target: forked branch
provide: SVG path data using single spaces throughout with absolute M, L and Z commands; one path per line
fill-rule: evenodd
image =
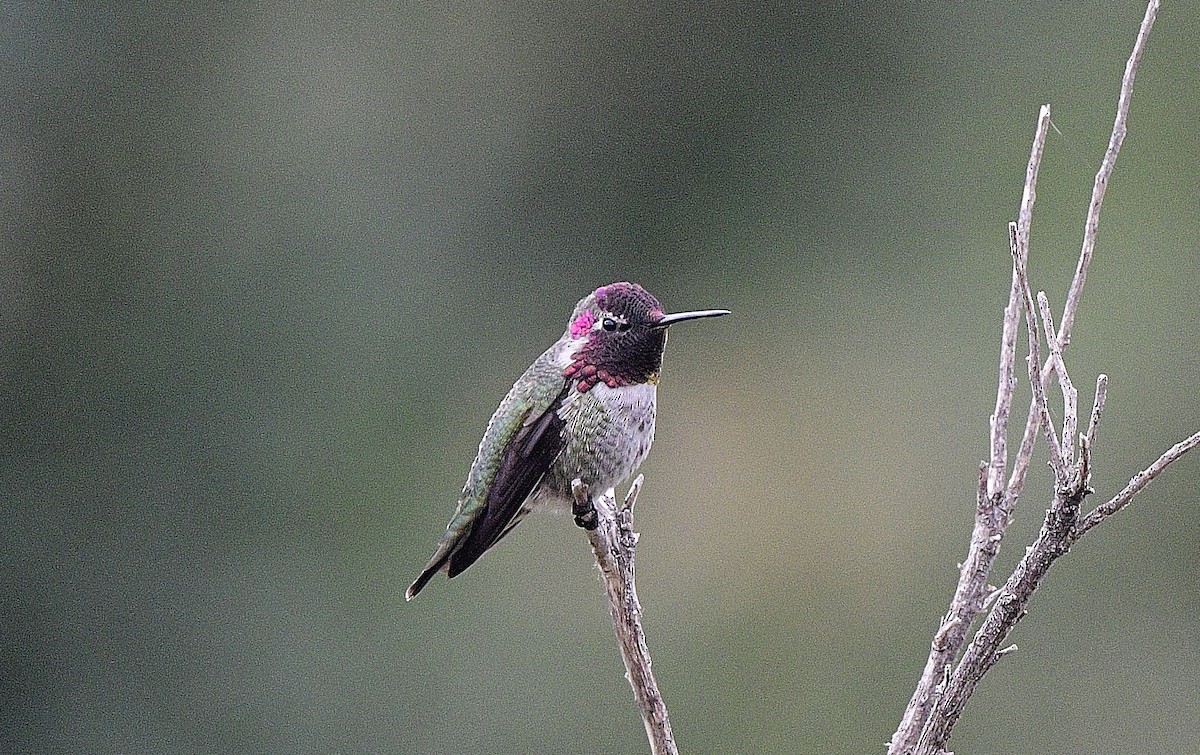
M 1026 174 L 1018 220 L 1010 225 L 1010 248 L 1013 258 L 1012 281 L 1003 319 L 997 399 L 990 427 L 991 460 L 981 463 L 974 530 L 951 605 L 934 637 L 926 666 L 889 747 L 889 755 L 943 755 L 952 730 L 975 687 L 990 668 L 1016 647 L 1002 645 L 1025 613 L 1028 602 L 1053 563 L 1094 526 L 1129 504 L 1134 495 L 1179 457 L 1200 444 L 1200 432 L 1180 442 L 1135 477 L 1113 498 L 1081 517 L 1081 504 L 1090 491 L 1092 452 L 1106 399 L 1107 377 L 1100 374 L 1086 432 L 1078 437 L 1078 398 L 1064 360 L 1082 290 L 1093 257 L 1103 197 L 1125 134 L 1133 83 L 1158 7 L 1158 0 L 1150 0 L 1123 77 L 1112 135 L 1094 184 L 1085 224 L 1083 246 L 1057 331 L 1045 292 L 1034 293 L 1028 275 L 1029 241 L 1037 178 L 1050 122 L 1048 105 L 1041 109 Z M 1046 440 L 1056 488 L 1040 533 L 1001 590 L 993 592 L 986 587 L 987 577 L 1023 489 L 1039 430 Z M 1023 434 L 1010 473 L 1008 467 L 1007 432 L 1015 380 L 1016 339 L 1021 319 L 1025 319 L 1028 342 L 1028 377 L 1033 394 Z M 1045 392 L 1051 375 L 1056 377 L 1063 393 L 1063 434 L 1057 435 Z M 958 655 L 976 617 L 989 602 L 992 607 L 960 659 Z M 1049 355 L 1043 363 L 1041 345 L 1044 336 Z

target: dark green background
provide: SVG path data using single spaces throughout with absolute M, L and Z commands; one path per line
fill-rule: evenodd
M 1032 232 L 1034 281 L 1060 310 L 1077 254 L 1090 186 L 1111 126 L 1119 80 L 1145 6 L 1135 3 L 905 3 L 832 7 L 820 4 L 353 4 L 7 4 L 0 17 L 0 354 L 4 437 L 0 452 L 0 751 L 20 753 L 639 753 L 646 748 L 585 539 L 567 517 L 536 517 L 453 583 L 439 578 L 411 605 L 401 595 L 441 534 L 490 411 L 522 369 L 561 333 L 573 303 L 600 283 L 634 279 L 672 308 L 729 307 L 735 315 L 676 329 L 661 382 L 659 431 L 639 509 L 639 584 L 656 671 L 686 753 L 881 753 L 906 704 L 964 555 L 994 396 L 999 318 L 1010 280 L 1006 222 L 1015 215 L 1038 106 L 1050 101 L 1054 119 Z M 1013 639 L 1021 646 L 983 681 L 951 743 L 957 753 L 1188 752 L 1200 747 L 1199 460 L 1187 457 L 1057 565 Z M 1197 408 L 1200 202 L 1200 18 L 1194 6 L 1168 4 L 1150 41 L 1068 361 L 1086 409 L 1098 371 L 1112 377 L 1095 460 L 1096 504 L 1200 422 Z M 1006 574 L 1038 529 L 1049 482 L 1042 449 L 998 568 Z

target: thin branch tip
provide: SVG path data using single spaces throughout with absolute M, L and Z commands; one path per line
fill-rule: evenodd
M 627 492 L 622 505 L 622 511 L 631 512 L 637 500 L 644 482 L 644 475 L 639 474 L 631 484 Z

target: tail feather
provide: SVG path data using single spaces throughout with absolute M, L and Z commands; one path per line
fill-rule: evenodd
M 496 535 L 483 541 L 478 536 L 482 528 L 473 528 L 467 536 L 444 539 L 426 567 L 405 592 L 406 601 L 411 601 L 438 571 L 447 571 L 448 577 L 453 578 L 477 561 L 482 555 L 513 530 L 529 512 L 529 508 L 522 508 L 507 526 Z
M 530 509 L 522 507 L 497 535 L 495 528 L 475 527 L 464 540 L 463 544 L 453 553 L 447 568 L 448 577 L 452 578 L 470 566 L 512 531 L 529 513 Z
M 450 556 L 449 551 L 445 555 L 440 558 L 436 558 L 432 561 L 426 567 L 407 589 L 405 595 L 406 601 L 411 601 L 425 586 L 434 575 L 439 571 L 444 569 Z

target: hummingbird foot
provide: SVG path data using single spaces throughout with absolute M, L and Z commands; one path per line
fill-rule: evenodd
M 594 506 L 582 514 L 576 514 L 574 518 L 576 525 L 588 531 L 594 531 L 598 525 L 598 518 Z
M 572 483 L 573 500 L 572 511 L 576 525 L 588 531 L 594 531 L 598 525 L 598 516 L 586 485 L 577 478 Z

